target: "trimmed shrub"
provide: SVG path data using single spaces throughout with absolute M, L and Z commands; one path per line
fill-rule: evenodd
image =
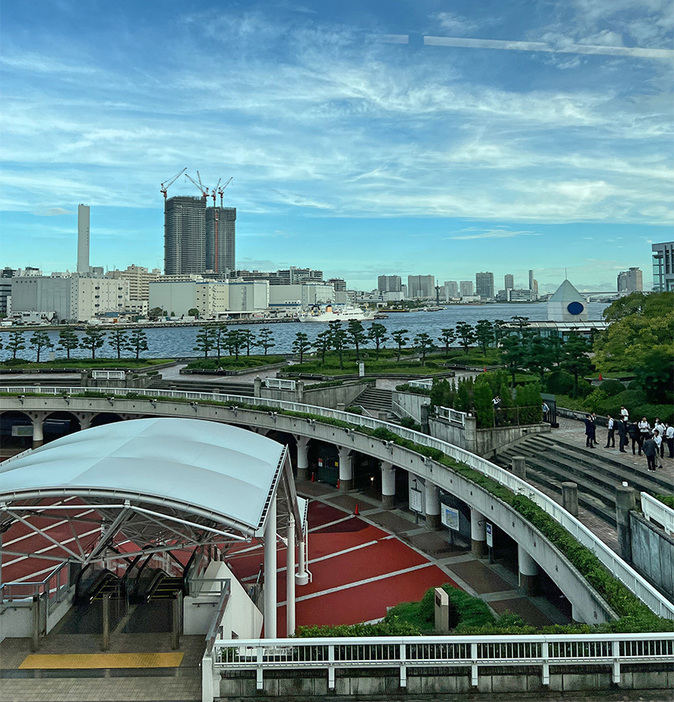
M 626 390 L 625 385 L 621 382 L 612 378 L 607 380 L 603 381 L 599 387 L 606 397 L 613 397 Z

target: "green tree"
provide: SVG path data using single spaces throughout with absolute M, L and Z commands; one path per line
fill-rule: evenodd
M 418 351 L 421 357 L 421 365 L 424 366 L 427 354 L 434 348 L 433 341 L 429 334 L 425 332 L 421 332 L 414 337 L 414 346 Z
M 149 319 L 153 320 L 157 320 L 160 316 L 166 316 L 167 312 L 160 307 L 153 307 L 148 311 L 148 315 Z
M 367 334 L 369 339 L 374 343 L 376 351 L 376 359 L 379 360 L 380 348 L 383 348 L 388 337 L 388 334 L 385 326 L 381 323 L 373 322 L 370 327 Z
M 671 403 L 674 399 L 674 291 L 648 294 L 633 293 L 612 303 L 603 313 L 610 326 L 594 343 L 594 364 L 604 375 L 614 371 L 632 371 L 635 375 L 635 381 L 644 391 L 648 400 L 655 403 Z
M 192 350 L 203 353 L 204 358 L 208 358 L 210 351 L 213 349 L 217 333 L 215 327 L 210 325 L 206 326 L 202 326 L 198 331 L 196 335 L 196 343 Z
M 140 358 L 141 352 L 148 350 L 148 342 L 147 335 L 144 329 L 138 328 L 139 329 L 134 329 L 130 332 L 129 343 L 129 349 L 135 353 L 136 361 Z
M 316 346 L 318 350 L 321 355 L 321 364 L 324 365 L 325 363 L 326 354 L 330 349 L 332 344 L 331 339 L 331 329 L 325 329 L 324 331 L 319 333 L 316 338 Z
M 466 354 L 471 344 L 475 342 L 475 333 L 473 327 L 468 323 L 463 321 L 456 324 L 456 334 L 463 348 Z
M 77 349 L 79 346 L 79 340 L 77 334 L 70 329 L 59 330 L 59 337 L 58 348 L 65 350 L 67 355 L 67 359 L 70 359 L 70 355 L 71 351 Z
M 439 341 L 443 342 L 445 349 L 445 354 L 448 358 L 449 354 L 449 349 L 452 342 L 456 340 L 456 334 L 453 328 L 443 328 L 439 337 L 438 338 Z
M 212 327 L 213 330 L 212 335 L 212 347 L 215 351 L 218 364 L 219 366 L 221 358 L 223 346 L 225 346 L 225 338 L 227 331 L 227 325 L 223 324 L 217 324 Z
M 579 376 L 589 373 L 592 369 L 592 363 L 590 359 L 587 355 L 591 349 L 589 341 L 576 333 L 572 333 L 567 339 L 563 347 L 563 356 L 560 365 L 562 369 L 567 371 L 573 375 L 574 379 L 573 397 L 577 397 L 578 393 L 578 380 Z
M 190 308 L 188 311 L 188 316 L 194 317 L 195 319 L 199 319 L 199 310 L 196 308 Z
M 18 352 L 26 348 L 25 343 L 24 332 L 19 330 L 14 330 L 9 333 L 7 348 L 12 354 L 12 359 L 15 360 Z
M 493 321 L 494 342 L 497 346 L 502 338 L 507 334 L 506 321 L 499 319 Z
M 90 351 L 92 360 L 95 360 L 97 350 L 104 346 L 106 338 L 106 332 L 102 330 L 91 327 L 87 327 L 80 341 L 80 348 Z
M 241 330 L 235 329 L 230 329 L 225 335 L 224 342 L 230 354 L 235 356 L 236 360 L 238 360 L 242 349 L 246 347 L 247 341 L 245 333 Z
M 474 404 L 478 428 L 491 428 L 494 424 L 494 407 L 492 390 L 487 380 L 480 375 L 474 386 Z
M 352 319 L 348 321 L 346 332 L 348 340 L 350 340 L 354 347 L 356 352 L 356 360 L 360 361 L 360 347 L 366 343 L 368 339 L 361 320 Z
M 397 361 L 400 362 L 401 355 L 402 349 L 409 341 L 409 337 L 407 337 L 408 331 L 407 329 L 403 329 L 392 332 L 391 335 L 392 339 L 396 342 L 397 348 Z
M 520 337 L 522 338 L 526 336 L 529 330 L 529 317 L 516 315 L 511 317 L 512 323 L 515 327 Z
M 53 344 L 50 339 L 48 333 L 44 331 L 36 331 L 31 335 L 29 342 L 30 347 L 36 351 L 37 362 L 39 363 L 42 349 L 52 348 Z
M 486 355 L 488 346 L 492 344 L 494 340 L 494 326 L 492 322 L 488 320 L 478 320 L 474 330 L 475 339 L 479 344 L 484 354 Z
M 525 359 L 525 345 L 522 339 L 515 335 L 511 335 L 502 339 L 501 346 L 501 361 L 511 374 L 511 383 L 514 388 L 517 370 L 523 366 Z
M 246 351 L 246 356 L 250 356 L 251 347 L 255 345 L 255 334 L 249 329 L 244 329 L 240 331 L 239 329 L 243 343 L 243 347 Z
M 260 347 L 264 350 L 264 355 L 267 356 L 268 352 L 275 344 L 273 338 L 273 334 L 272 330 L 266 327 L 262 327 L 259 331 L 257 337 L 256 345 Z
M 304 363 L 303 362 L 304 354 L 310 350 L 311 346 L 307 334 L 302 332 L 297 332 L 294 340 L 292 344 L 292 349 L 294 353 L 299 354 L 300 358 L 300 364 Z
M 343 369 L 343 352 L 346 346 L 348 336 L 346 331 L 342 328 L 340 320 L 334 320 L 329 322 L 331 348 L 335 350 L 338 354 L 340 366 L 340 369 Z
M 532 337 L 526 342 L 523 362 L 522 366 L 532 373 L 538 374 L 542 385 L 545 372 L 551 368 L 554 364 L 553 348 L 547 340 L 538 335 Z
M 110 331 L 109 343 L 117 353 L 117 359 L 121 359 L 122 351 L 130 350 L 128 334 L 126 330 L 119 328 L 115 328 Z

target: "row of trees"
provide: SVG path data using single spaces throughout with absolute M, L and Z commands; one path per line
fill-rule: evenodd
M 38 364 L 43 353 L 49 349 L 56 348 L 66 352 L 67 359 L 70 359 L 72 350 L 82 349 L 90 352 L 92 360 L 96 359 L 96 354 L 107 342 L 116 353 L 116 357 L 120 360 L 123 352 L 132 352 L 138 360 L 142 352 L 148 350 L 147 335 L 143 329 L 126 330 L 121 328 L 108 331 L 90 327 L 80 337 L 73 330 L 67 329 L 59 331 L 58 343 L 53 343 L 47 331 L 36 331 L 28 338 L 28 347 L 36 353 L 36 357 Z M 14 330 L 9 333 L 5 347 L 12 355 L 12 360 L 16 360 L 18 353 L 26 348 L 25 332 L 20 330 Z M 0 342 L 0 350 L 4 347 Z

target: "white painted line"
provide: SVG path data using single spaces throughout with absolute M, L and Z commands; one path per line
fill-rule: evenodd
M 344 517 L 321 525 L 313 528 L 309 528 L 309 533 L 315 532 L 344 522 L 349 520 L 355 517 L 352 513 Z

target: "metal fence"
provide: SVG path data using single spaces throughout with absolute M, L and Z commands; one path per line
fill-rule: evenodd
M 467 414 L 463 412 L 450 408 L 442 406 L 437 406 L 435 410 L 438 417 L 445 419 L 454 424 L 464 427 Z
M 522 479 L 491 462 L 466 450 L 425 434 L 386 421 L 317 406 L 285 401 L 215 393 L 182 391 L 114 388 L 106 388 L 102 396 L 107 398 L 112 408 L 116 397 L 124 398 L 129 392 L 134 397 L 147 397 L 151 403 L 163 398 L 181 401 L 190 401 L 196 406 L 199 401 L 220 402 L 244 406 L 272 407 L 287 411 L 305 413 L 342 420 L 347 423 L 369 429 L 385 428 L 410 441 L 439 451 L 489 477 L 517 494 L 522 494 L 529 498 L 569 532 L 577 541 L 591 550 L 607 569 L 655 613 L 660 616 L 674 619 L 674 605 L 615 553 L 589 529 L 551 498 Z M 66 397 L 86 393 L 92 394 L 91 389 L 79 387 L 72 388 L 27 386 L 23 387 L 0 387 L 0 393 L 19 395 L 38 393 Z
M 423 668 L 426 675 L 433 669 L 464 669 L 469 672 L 472 686 L 478 686 L 480 667 L 514 668 L 526 666 L 539 668 L 543 685 L 550 684 L 550 666 L 593 666 L 611 669 L 613 683 L 620 683 L 622 666 L 630 664 L 646 664 L 657 665 L 674 663 L 674 633 L 653 634 L 479 636 L 461 637 L 399 637 L 243 640 L 215 642 L 212 658 L 204 661 L 217 673 L 251 670 L 256 672 L 256 684 L 258 691 L 264 688 L 264 673 L 268 671 L 295 671 L 299 674 L 308 669 L 326 670 L 329 689 L 335 689 L 335 674 L 337 670 L 355 670 L 362 674 L 373 667 L 398 669 L 400 687 L 407 687 L 407 673 L 410 668 Z
M 269 389 L 276 389 L 294 391 L 296 390 L 296 382 L 295 380 L 276 378 L 265 378 L 263 382 L 265 386 Z
M 644 515 L 649 521 L 654 521 L 661 525 L 668 534 L 674 534 L 674 510 L 670 508 L 658 500 L 646 493 L 641 492 L 641 504 Z
M 409 387 L 417 388 L 422 389 L 431 390 L 433 385 L 433 379 L 419 379 L 417 380 L 410 380 L 408 383 Z
M 50 615 L 58 605 L 68 597 L 71 589 L 70 570 L 69 563 L 65 562 L 58 565 L 43 581 L 25 581 L 0 583 L 0 615 L 6 606 L 19 607 L 32 607 L 35 600 L 46 603 L 45 615 Z

